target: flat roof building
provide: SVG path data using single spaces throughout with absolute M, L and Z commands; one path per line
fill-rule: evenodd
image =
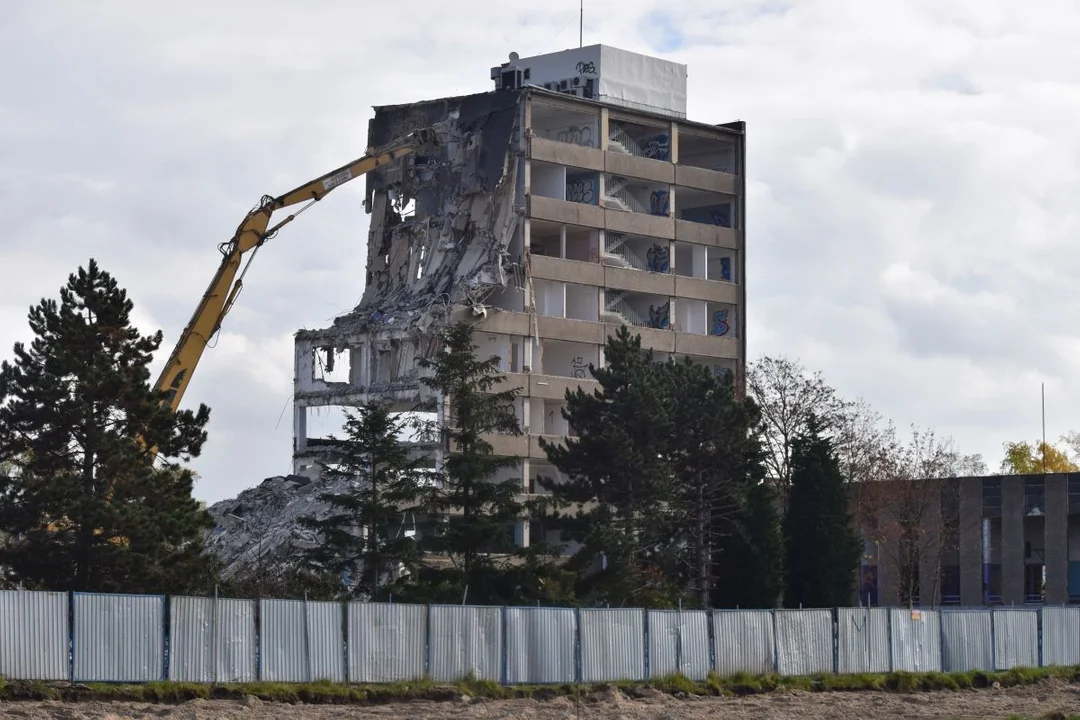
M 863 604 L 890 605 L 911 601 L 924 605 L 1062 604 L 1080 602 L 1080 473 L 1037 475 L 1002 475 L 926 480 L 863 483 L 867 488 L 855 489 L 860 520 L 867 543 L 860 594 Z

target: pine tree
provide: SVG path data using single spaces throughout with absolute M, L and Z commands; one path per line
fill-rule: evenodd
M 564 416 L 577 435 L 556 443 L 540 442 L 550 461 L 566 478 L 565 482 L 549 484 L 552 501 L 550 523 L 561 527 L 563 539 L 580 543 L 580 549 L 569 559 L 568 566 L 582 574 L 581 595 L 594 603 L 669 605 L 681 594 L 672 542 L 673 522 L 669 504 L 673 479 L 667 448 L 674 429 L 668 423 L 667 393 L 661 364 L 654 362 L 651 352 L 642 350 L 640 336 L 632 336 L 625 325 L 606 341 L 604 368 L 588 368 L 601 387 L 592 394 L 580 388 L 567 392 Z
M 460 599 L 466 591 L 469 602 L 489 602 L 501 592 L 501 577 L 507 567 L 506 558 L 517 553 L 512 530 L 525 508 L 518 499 L 523 490 L 520 481 L 496 479 L 498 471 L 518 464 L 518 458 L 496 456 L 486 436 L 493 434 L 518 435 L 522 433 L 514 405 L 519 389 L 496 389 L 504 380 L 497 356 L 478 360 L 471 325 L 457 322 L 445 331 L 442 350 L 433 358 L 419 358 L 418 365 L 431 373 L 421 381 L 440 399 L 427 410 L 447 409 L 435 430 L 446 456 L 442 474 L 442 487 L 427 489 L 422 496 L 422 508 L 438 529 L 422 538 L 421 549 L 430 556 L 448 557 L 453 567 L 447 570 L 431 566 L 420 574 L 420 590 L 433 600 Z
M 318 532 L 320 544 L 305 553 L 304 564 L 314 570 L 317 577 L 329 575 L 349 578 L 349 596 L 375 600 L 387 592 L 399 570 L 415 571 L 420 555 L 416 540 L 401 531 L 406 510 L 414 509 L 420 494 L 422 458 L 410 457 L 410 450 L 400 441 L 410 423 L 384 403 L 370 403 L 346 415 L 344 440 L 335 444 L 330 456 L 322 464 L 322 477 L 329 482 L 342 481 L 351 489 L 344 492 L 327 492 L 319 497 L 337 511 L 324 519 L 304 518 L 301 524 Z
M 680 362 L 672 360 L 662 367 L 668 402 L 669 426 L 674 429 L 667 438 L 674 482 L 670 497 L 664 499 L 672 510 L 671 547 L 681 556 L 679 564 L 686 576 L 687 602 L 708 608 L 715 584 L 730 579 L 715 575 L 715 561 L 727 546 L 739 539 L 748 492 L 764 477 L 764 452 L 755 429 L 760 424 L 760 415 L 754 401 L 737 399 L 731 375 L 719 377 L 704 366 L 685 359 Z
M 174 413 L 150 387 L 148 366 L 163 337 L 160 332 L 145 337 L 131 324 L 132 303 L 113 278 L 93 261 L 73 274 L 60 292 L 60 301 L 44 299 L 29 311 L 29 324 L 35 336 L 29 347 L 16 343 L 13 362 L 0 363 L 0 460 L 15 465 L 16 473 L 0 483 L 0 533 L 10 533 L 11 541 L 0 550 L 0 566 L 8 566 L 12 579 L 28 587 L 84 591 L 177 592 L 203 590 L 212 584 L 213 565 L 203 551 L 202 536 L 213 524 L 209 515 L 192 497 L 193 473 L 170 461 L 185 461 L 199 454 L 206 437 L 209 408 Z M 164 467 L 154 467 L 149 449 L 156 447 Z
M 792 475 L 788 510 L 784 520 L 786 583 L 785 604 L 790 607 L 834 607 L 848 604 L 854 592 L 857 568 L 861 554 L 861 543 L 849 513 L 847 488 L 831 441 L 822 436 L 819 423 L 813 421 L 806 432 L 795 440 L 792 456 Z

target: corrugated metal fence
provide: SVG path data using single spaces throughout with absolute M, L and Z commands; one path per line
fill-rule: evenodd
M 440 606 L 152 596 L 0 591 L 0 678 L 145 683 L 165 678 L 186 682 L 319 681 L 374 683 L 430 678 L 444 683 L 468 676 L 507 684 L 591 682 L 658 678 L 677 672 L 694 679 L 738 673 L 800 675 L 827 673 L 958 671 L 1080 664 L 1080 607 L 942 609 L 852 608 L 801 610 L 731 610 L 701 611 Z

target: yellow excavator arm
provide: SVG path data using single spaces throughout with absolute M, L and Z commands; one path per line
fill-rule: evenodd
M 321 199 L 335 188 L 409 154 L 426 144 L 439 142 L 434 128 L 426 128 L 406 136 L 398 141 L 327 173 L 278 197 L 264 196 L 258 207 L 248 213 L 232 238 L 218 246 L 224 258 L 155 384 L 155 390 L 168 392 L 166 403 L 175 411 L 178 406 L 207 345 L 217 332 L 240 291 L 248 265 L 241 271 L 241 263 L 244 255 L 257 249 L 306 208 L 302 208 L 270 228 L 271 215 L 277 210 L 304 202 L 312 203 Z

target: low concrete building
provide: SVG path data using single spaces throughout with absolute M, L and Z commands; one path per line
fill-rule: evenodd
M 857 516 L 866 540 L 859 593 L 862 604 L 889 605 L 911 602 L 924 605 L 1060 604 L 1080 601 L 1080 473 L 1036 475 L 1008 475 L 871 483 L 853 489 Z

